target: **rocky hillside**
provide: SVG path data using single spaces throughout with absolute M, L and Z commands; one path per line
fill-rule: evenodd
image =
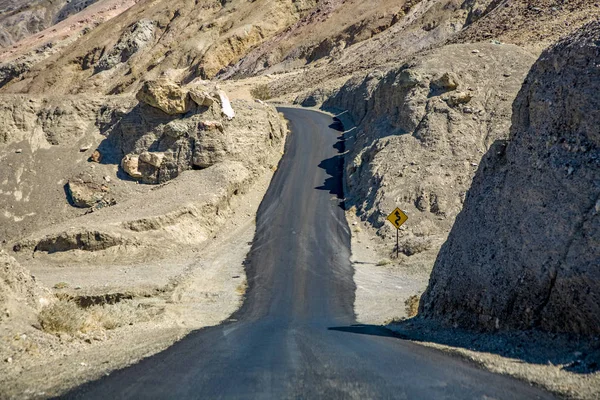
M 600 333 L 600 132 L 600 69 L 600 23 L 595 22 L 563 40 L 543 53 L 531 70 L 513 106 L 512 125 L 508 141 L 499 140 L 490 148 L 477 172 L 463 209 L 437 259 L 428 288 L 422 299 L 420 313 L 426 317 L 438 319 L 470 328 L 498 329 L 535 327 L 550 331 L 595 335 Z
M 81 11 L 98 0 L 14 0 L 5 0 L 0 2 L 0 47 L 6 47 L 12 45 L 20 40 L 44 30 L 65 19 L 72 15 Z
M 271 157 L 278 157 L 285 132 L 280 118 L 272 107 L 253 102 L 234 101 L 232 106 L 223 91 L 211 90 L 200 84 L 184 87 L 165 81 L 147 82 L 138 95 L 139 101 L 131 97 L 102 97 L 32 98 L 20 96 L 6 96 L 0 112 L 3 116 L 0 132 L 1 159 L 11 167 L 0 170 L 0 203 L 5 211 L 0 217 L 0 238 L 10 241 L 91 210 L 97 210 L 139 197 L 148 190 L 135 183 L 161 184 L 173 179 L 186 170 L 207 168 L 225 161 L 241 162 L 241 171 L 235 172 L 246 185 L 264 169 L 273 167 Z M 262 151 L 248 154 L 248 146 Z
M 372 224 L 382 238 L 396 236 L 386 221 L 387 212 L 399 206 L 409 214 L 411 223 L 401 230 L 400 249 L 407 264 L 425 267 L 431 264 L 462 207 L 466 193 L 482 156 L 496 140 L 507 137 L 512 103 L 535 57 L 514 45 L 479 44 L 452 45 L 415 57 L 399 68 L 395 68 L 386 73 L 376 72 L 348 82 L 324 106 L 348 111 L 358 125 L 346 142 L 347 207 L 355 207 L 358 215 Z
M 331 0 L 231 1 L 156 0 L 142 1 L 121 13 L 108 24 L 100 21 L 89 26 L 86 34 L 66 44 L 59 38 L 50 39 L 51 31 L 27 48 L 30 53 L 16 52 L 1 58 L 5 61 L 0 67 L 0 83 L 4 92 L 33 93 L 94 93 L 103 94 L 136 93 L 144 79 L 154 79 L 163 76 L 186 83 L 197 77 L 227 79 L 269 74 L 279 74 L 270 85 L 272 94 L 280 96 L 303 92 L 310 88 L 329 86 L 333 80 L 391 63 L 395 63 L 427 47 L 444 45 L 450 39 L 458 43 L 496 40 L 519 44 L 536 43 L 530 49 L 535 52 L 544 44 L 596 17 L 599 11 L 594 2 L 583 0 L 569 3 L 544 1 L 440 0 L 379 0 L 371 2 Z M 95 18 L 86 9 L 76 23 Z M 517 25 L 507 21 L 523 21 Z M 98 6 L 110 0 L 102 0 Z

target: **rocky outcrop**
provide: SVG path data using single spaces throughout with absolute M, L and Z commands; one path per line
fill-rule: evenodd
M 0 250 L 0 322 L 11 317 L 11 312 L 24 312 L 33 309 L 38 309 L 45 301 L 40 302 L 43 292 L 29 272 L 24 268 L 12 257 L 7 254 L 4 250 Z
M 127 62 L 133 55 L 153 42 L 156 27 L 152 21 L 146 20 L 140 20 L 135 23 L 126 31 L 122 35 L 110 51 L 101 57 L 95 66 L 96 73 L 111 69 L 118 65 Z
M 52 253 L 63 252 L 71 250 L 79 250 L 91 252 L 95 251 L 104 250 L 115 246 L 136 245 L 135 240 L 127 239 L 118 234 L 111 232 L 103 232 L 95 230 L 83 230 L 85 231 L 71 229 L 56 235 L 49 235 L 39 240 L 26 240 L 20 243 L 22 251 L 26 249 L 37 251 Z
M 324 107 L 348 110 L 358 126 L 347 134 L 345 163 L 347 191 L 346 206 L 355 207 L 358 215 L 372 224 L 383 238 L 392 236 L 395 240 L 395 231 L 386 221 L 386 215 L 398 206 L 408 213 L 409 221 L 400 232 L 401 261 L 430 268 L 440 247 L 462 207 L 465 195 L 482 156 L 497 139 L 506 138 L 510 124 L 511 104 L 535 58 L 516 46 L 487 44 L 481 44 L 448 46 L 412 59 L 401 67 L 385 72 L 376 71 L 365 77 L 350 80 L 326 103 Z M 390 256 L 396 254 L 389 248 Z
M 534 327 L 549 331 L 594 335 L 600 334 L 600 115 L 600 23 L 595 22 L 560 42 L 543 53 L 531 70 L 513 106 L 513 118 L 509 141 L 496 141 L 487 153 L 468 194 L 464 207 L 437 259 L 428 288 L 421 301 L 420 315 L 469 328 L 498 329 L 528 329 Z
M 148 82 L 136 97 L 142 101 L 141 105 L 114 127 L 109 140 L 111 149 L 125 153 L 121 160 L 121 166 L 130 177 L 148 184 L 162 183 L 174 178 L 183 171 L 194 168 L 207 168 L 215 164 L 226 160 L 243 162 L 248 166 L 245 146 L 271 146 L 283 138 L 284 134 L 281 120 L 272 107 L 257 103 L 243 102 L 237 116 L 225 92 L 221 90 L 210 91 L 206 88 L 196 85 L 186 87 L 164 80 L 154 82 Z M 170 114 L 185 110 L 185 115 Z

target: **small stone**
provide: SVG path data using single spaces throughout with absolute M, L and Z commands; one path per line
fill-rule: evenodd
M 15 153 L 18 154 L 22 153 L 22 149 L 17 149 L 16 148 Z
M 462 104 L 466 104 L 472 100 L 472 96 L 470 93 L 464 92 L 457 92 L 459 93 L 454 93 L 448 98 L 447 102 L 449 106 L 454 106 Z
M 80 147 L 79 151 L 81 152 L 85 152 L 89 150 L 91 148 L 91 144 L 87 145 L 85 145 L 81 147 Z
M 12 357 L 9 357 L 5 359 L 5 362 L 10 363 L 12 363 L 13 359 Z
M 110 183 L 111 182 L 111 178 L 108 176 L 104 176 L 103 179 L 108 183 Z
M 433 81 L 432 80 L 432 85 L 436 88 L 449 91 L 455 90 L 459 87 L 458 79 L 455 74 L 446 72 L 439 78 Z
M 203 131 L 204 130 L 211 131 L 216 129 L 222 132 L 224 131 L 224 128 L 222 123 L 218 121 L 203 121 L 199 124 Z
M 97 148 L 92 154 L 90 157 L 90 160 L 94 162 L 99 163 L 102 161 L 102 155 L 101 153 Z
M 512 75 L 509 73 L 504 73 L 503 76 L 505 77 L 509 77 Z
M 472 50 L 473 55 L 474 54 L 477 54 L 481 52 L 478 50 Z

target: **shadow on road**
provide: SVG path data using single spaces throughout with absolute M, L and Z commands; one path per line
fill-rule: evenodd
M 533 364 L 546 364 L 561 365 L 564 370 L 580 374 L 590 374 L 600 371 L 600 340 L 591 340 L 573 335 L 545 333 L 534 329 L 529 331 L 485 332 L 470 331 L 445 326 L 434 321 L 428 320 L 418 317 L 389 325 L 394 332 L 394 336 L 407 340 L 434 343 L 485 353 L 492 353 L 506 358 L 517 359 Z
M 340 327 L 329 327 L 328 330 L 367 335 L 375 336 L 392 337 L 400 337 L 392 331 L 384 327 L 376 325 L 354 324 L 355 325 Z
M 319 163 L 318 167 L 325 170 L 325 171 L 329 177 L 325 179 L 323 185 L 314 189 L 327 191 L 341 200 L 339 205 L 342 209 L 346 210 L 344 201 L 343 182 L 342 183 L 343 175 L 344 158 L 343 154 L 345 151 L 345 138 L 341 135 L 340 135 L 337 142 L 332 147 L 337 150 L 337 154 L 333 157 L 324 160 Z M 334 119 L 334 122 L 328 126 L 331 129 L 340 132 L 344 132 L 344 128 L 340 120 Z

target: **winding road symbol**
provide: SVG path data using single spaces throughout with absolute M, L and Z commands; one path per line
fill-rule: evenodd
M 396 217 L 396 220 L 394 221 L 394 225 L 398 226 L 399 224 L 400 226 L 400 222 L 402 218 L 402 217 L 398 211 L 397 211 L 394 213 Z
M 408 220 L 408 216 L 401 210 L 397 207 L 387 218 L 388 222 L 389 221 L 398 229 Z

